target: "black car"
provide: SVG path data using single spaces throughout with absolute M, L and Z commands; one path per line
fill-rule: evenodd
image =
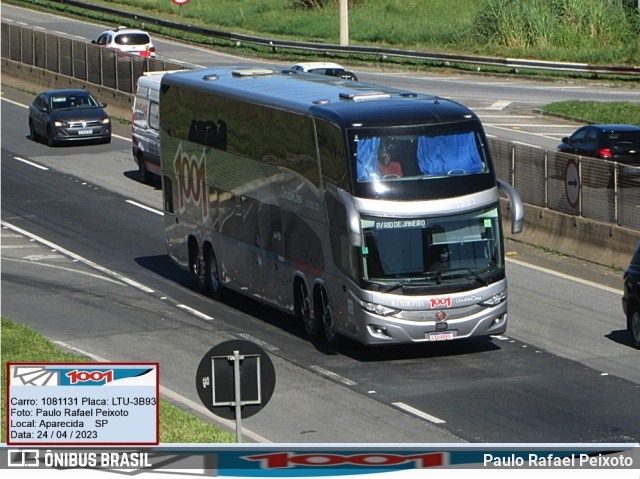
M 640 348 L 640 242 L 638 242 L 635 252 L 628 267 L 624 273 L 624 288 L 622 300 L 622 305 L 626 318 L 627 324 L 627 328 L 630 334 L 633 343 L 636 348 Z
M 558 150 L 562 152 L 619 162 L 628 165 L 640 167 L 640 126 L 615 124 L 586 125 L 578 129 L 569 137 L 563 138 Z
M 66 89 L 46 91 L 37 96 L 29 108 L 29 131 L 31 139 L 36 140 L 44 138 L 49 146 L 54 146 L 58 143 L 72 141 L 97 141 L 108 144 L 111 140 L 111 121 L 104 109 L 106 103 L 99 103 L 91 93 L 83 89 Z

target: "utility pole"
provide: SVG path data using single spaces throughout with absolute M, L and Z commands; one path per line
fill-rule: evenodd
M 348 0 L 340 0 L 340 45 L 345 46 L 349 44 L 348 17 Z

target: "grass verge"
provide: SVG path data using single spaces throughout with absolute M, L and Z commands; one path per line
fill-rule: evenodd
M 3 373 L 7 374 L 7 362 L 89 362 L 93 360 L 80 355 L 65 352 L 44 337 L 25 326 L 14 323 L 2 317 L 0 328 L 0 342 Z M 198 418 L 165 401 L 161 401 L 159 425 L 161 443 L 235 443 L 235 435 Z M 1 409 L 2 419 L 1 442 L 6 444 L 6 422 L 7 392 L 6 380 L 3 380 L 1 386 L 2 404 Z
M 552 103 L 539 108 L 546 113 L 555 114 L 582 120 L 589 123 L 622 124 L 627 124 L 640 125 L 640 108 L 637 103 L 619 102 L 606 102 L 584 101 L 573 100 Z

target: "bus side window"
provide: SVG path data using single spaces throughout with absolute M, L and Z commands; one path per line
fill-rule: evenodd
M 200 144 L 210 147 L 222 150 L 226 150 L 227 146 L 227 129 L 225 121 L 219 120 L 216 122 L 209 120 L 202 121 L 198 120 L 192 120 L 189 131 L 188 140 Z
M 226 151 L 227 147 L 227 127 L 225 122 L 221 120 L 218 120 L 217 125 L 217 135 L 215 144 L 213 146 L 218 149 Z
M 216 144 L 218 128 L 214 122 L 209 120 L 204 121 L 196 120 L 192 120 L 189 132 L 188 140 L 193 142 L 212 147 Z

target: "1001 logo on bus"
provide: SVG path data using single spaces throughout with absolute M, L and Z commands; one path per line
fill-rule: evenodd
M 179 210 L 182 214 L 186 209 L 186 205 L 190 203 L 201 209 L 204 219 L 208 213 L 207 186 L 205 160 L 205 150 L 203 149 L 199 158 L 195 155 L 190 155 L 182 151 L 182 143 L 181 143 L 174 158 L 174 169 L 178 183 L 178 190 Z
M 65 373 L 65 375 L 72 385 L 80 383 L 93 382 L 91 383 L 105 384 L 114 381 L 114 370 L 107 370 L 101 371 L 97 370 L 91 371 L 74 369 Z

